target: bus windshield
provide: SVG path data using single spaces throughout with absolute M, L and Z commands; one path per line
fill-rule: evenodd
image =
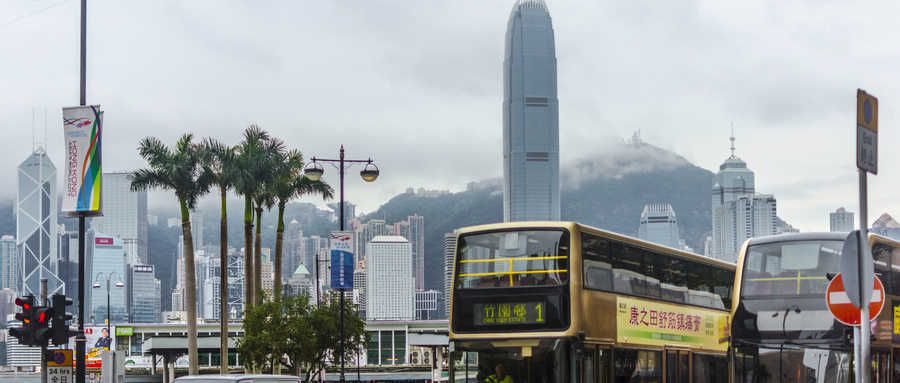
M 744 298 L 763 297 L 775 295 L 798 295 L 825 294 L 828 284 L 827 273 L 836 273 L 840 271 L 840 258 L 843 241 L 819 240 L 817 241 L 803 241 L 766 243 L 748 246 L 745 258 L 741 294 Z
M 565 285 L 568 279 L 569 234 L 562 230 L 556 230 L 535 230 L 482 233 L 461 236 L 458 241 L 458 272 L 456 282 L 456 289 Z

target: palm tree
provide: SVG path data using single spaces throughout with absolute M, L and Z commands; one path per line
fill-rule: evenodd
M 275 167 L 275 179 L 269 190 L 277 201 L 278 207 L 278 219 L 276 233 L 276 241 L 274 259 L 274 298 L 276 302 L 280 300 L 282 291 L 282 264 L 284 229 L 284 214 L 286 203 L 297 197 L 308 194 L 321 194 L 325 200 L 333 198 L 333 189 L 325 183 L 320 181 L 312 181 L 300 174 L 303 164 L 302 155 L 298 150 L 293 150 L 284 154 Z
M 274 197 L 270 189 L 275 180 L 275 170 L 282 159 L 285 150 L 285 146 L 282 140 L 270 136 L 264 141 L 262 141 L 261 149 L 262 149 L 259 161 L 260 170 L 256 175 L 257 188 L 253 198 L 255 204 L 256 218 L 256 234 L 254 266 L 254 285 L 256 299 L 260 299 L 262 288 L 262 278 L 261 267 L 262 269 L 261 243 L 262 213 L 264 208 L 270 210 L 274 205 Z
M 255 285 L 253 237 L 253 219 L 252 200 L 258 189 L 258 182 L 261 173 L 266 173 L 265 164 L 263 160 L 264 148 L 264 142 L 268 140 L 268 134 L 256 125 L 252 125 L 245 130 L 243 140 L 236 149 L 234 186 L 237 193 L 245 198 L 244 225 L 244 294 L 245 308 L 253 306 L 258 292 L 254 290 Z
M 220 353 L 220 371 L 223 375 L 228 373 L 228 323 L 227 319 L 228 307 L 228 233 L 226 201 L 227 192 L 234 186 L 234 176 L 235 149 L 211 138 L 207 138 L 203 142 L 201 149 L 201 160 L 213 173 L 220 192 L 221 204 L 220 243 Z
M 174 191 L 179 203 L 181 212 L 185 258 L 185 268 L 186 288 L 185 295 L 187 310 L 189 365 L 190 375 L 199 374 L 198 361 L 197 338 L 196 279 L 190 211 L 195 208 L 200 197 L 206 194 L 214 181 L 214 177 L 207 167 L 202 166 L 197 146 L 191 142 L 193 134 L 184 134 L 171 149 L 155 137 L 147 137 L 141 141 L 138 149 L 141 157 L 148 161 L 149 168 L 141 169 L 134 172 L 131 187 L 132 192 L 156 188 Z

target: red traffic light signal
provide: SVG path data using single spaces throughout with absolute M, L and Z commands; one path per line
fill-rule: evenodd
M 38 307 L 34 307 L 32 317 L 32 325 L 39 327 L 49 327 L 54 314 L 53 307 L 39 306 Z
M 22 312 L 16 313 L 15 319 L 23 322 L 27 326 L 32 322 L 33 316 L 33 312 L 32 308 L 34 303 L 34 296 L 30 294 L 23 297 L 18 297 L 15 302 L 17 306 L 22 306 Z

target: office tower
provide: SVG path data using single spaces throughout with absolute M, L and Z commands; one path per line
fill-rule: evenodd
M 79 235 L 77 227 L 75 231 L 67 231 L 64 225 L 59 225 L 58 232 L 58 276 L 68 288 L 66 296 L 73 300 L 72 307 L 79 307 L 78 291 L 74 286 L 78 286 L 79 268 L 78 259 Z
M 415 292 L 415 319 L 420 320 L 432 320 L 437 319 L 438 303 L 442 298 L 441 293 L 435 290 L 429 290 L 427 291 L 419 291 Z
M 504 221 L 549 220 L 560 220 L 559 182 L 559 125 L 557 89 L 557 75 L 554 36 L 550 15 L 544 0 L 518 0 L 513 8 L 508 22 L 505 40 L 504 72 L 503 129 Z
M 363 312 L 362 318 L 365 318 L 366 298 L 366 268 L 359 268 L 353 272 L 354 290 L 357 292 L 359 301 L 358 302 L 359 311 Z
M 408 320 L 413 319 L 414 311 L 414 288 L 412 274 L 412 253 L 410 241 L 400 236 L 377 236 L 367 244 L 366 303 L 366 311 L 367 319 L 374 320 Z
M 15 301 L 18 296 L 16 292 L 8 288 L 3 288 L 0 292 L 0 318 L 5 321 L 9 315 L 13 315 L 19 311 L 19 307 L 15 305 Z M 5 336 L 9 334 L 3 334 L 3 338 L 10 339 Z M 21 326 L 21 321 L 20 323 L 16 326 Z
M 86 251 L 86 268 L 89 272 L 83 285 L 85 289 L 86 307 L 93 318 L 92 323 L 106 323 L 107 318 L 111 318 L 110 323 L 122 323 L 127 320 L 125 316 L 126 310 L 126 268 L 127 258 L 124 248 L 124 240 L 104 233 L 94 231 L 87 234 Z M 99 288 L 93 288 L 94 284 L 99 284 Z M 122 283 L 122 287 L 117 287 L 118 283 Z M 89 318 L 85 318 L 86 324 Z
M 40 297 L 40 280 L 44 278 L 48 279 L 48 295 L 66 292 L 64 283 L 57 276 L 58 261 L 57 250 L 57 175 L 56 169 L 47 155 L 43 147 L 37 147 L 33 153 L 18 166 L 17 216 L 16 220 L 17 230 L 17 286 L 15 290 L 23 294 L 33 294 Z
M 291 294 L 298 295 L 309 294 L 311 297 L 313 293 L 312 288 L 312 277 L 308 269 L 304 265 L 299 265 L 288 279 L 287 285 L 290 286 Z
M 115 172 L 111 173 L 104 173 L 102 180 L 103 216 L 92 218 L 93 228 L 99 232 L 122 239 L 130 263 L 139 264 L 147 264 L 147 232 L 148 228 L 147 191 L 131 191 L 130 187 L 133 176 L 131 172 Z
M 450 297 L 453 279 L 456 239 L 458 234 L 454 231 L 453 233 L 446 233 L 444 237 L 444 306 L 444 318 L 449 318 L 450 304 Z
M 203 248 L 203 234 L 204 236 L 203 227 L 203 213 L 201 209 L 196 209 L 191 212 L 190 217 L 191 224 L 194 249 L 195 251 Z
M 297 267 L 303 263 L 301 260 L 302 248 L 301 250 L 303 232 L 299 223 L 296 219 L 292 219 L 288 224 L 284 233 L 284 238 L 282 264 L 282 270 L 286 272 L 297 269 Z M 286 280 L 290 278 L 290 275 L 286 275 L 282 278 Z
M 393 235 L 388 233 L 387 225 L 385 220 L 373 219 L 359 226 L 357 230 L 357 247 L 356 262 L 358 263 L 365 260 L 367 248 L 367 243 L 377 236 Z
M 754 174 L 744 161 L 734 155 L 734 137 L 730 137 L 732 155 L 721 165 L 719 171 L 714 175 L 712 191 L 712 257 L 734 263 L 744 241 L 748 238 L 775 234 L 777 229 L 776 201 L 774 195 L 756 195 Z
M 16 241 L 14 237 L 6 235 L 0 238 L 0 289 L 9 289 L 17 292 L 17 258 Z M 5 317 L 0 317 L 4 319 L 5 321 Z
M 404 221 L 398 222 L 394 224 L 394 235 L 401 236 L 409 240 L 412 247 L 413 265 L 413 277 L 415 281 L 415 291 L 424 291 L 425 287 L 425 270 L 424 237 L 424 218 L 415 214 Z
M 344 230 L 350 230 L 349 221 L 355 219 L 356 215 L 355 211 L 356 205 L 351 203 L 347 201 L 344 201 L 343 219 L 344 219 Z M 341 212 L 340 207 L 341 207 L 340 203 L 334 202 L 336 203 L 328 203 L 327 206 L 333 210 L 333 214 L 334 220 L 332 221 L 339 223 L 340 221 L 340 217 Z
M 157 319 L 158 296 L 156 286 L 155 270 L 153 265 L 131 265 L 130 292 L 129 291 L 130 300 L 130 314 L 129 318 L 131 323 L 155 323 Z
M 855 227 L 854 220 L 854 213 L 846 211 L 842 206 L 834 212 L 829 214 L 830 222 L 830 232 L 848 232 L 853 231 Z
M 678 249 L 682 248 L 679 244 L 680 237 L 677 224 L 676 215 L 670 204 L 649 204 L 645 206 L 640 218 L 640 223 L 638 233 L 638 238 L 647 241 Z

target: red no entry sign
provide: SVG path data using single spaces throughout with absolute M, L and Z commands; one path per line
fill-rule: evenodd
M 829 284 L 826 295 L 826 300 L 828 308 L 837 320 L 847 325 L 856 326 L 861 324 L 861 310 L 852 304 L 846 292 L 843 282 L 841 274 L 837 274 Z M 869 321 L 875 319 L 882 309 L 884 305 L 885 297 L 883 284 L 876 275 L 874 278 L 874 288 L 869 306 Z

